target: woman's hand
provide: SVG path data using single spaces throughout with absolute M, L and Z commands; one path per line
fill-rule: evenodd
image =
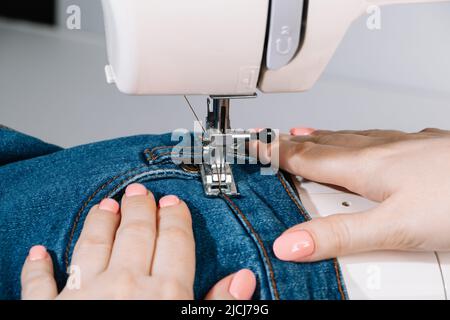
M 298 129 L 291 131 L 291 136 L 282 136 L 278 145 L 272 147 L 279 147 L 280 167 L 289 172 L 313 181 L 341 186 L 374 201 L 380 202 L 379 206 L 366 212 L 336 215 L 315 219 L 292 228 L 279 237 L 274 244 L 274 250 L 279 259 L 300 262 L 313 261 L 355 253 L 376 250 L 395 250 L 446 251 L 450 250 L 450 132 L 436 129 L 427 129 L 417 133 L 409 134 L 397 131 L 313 131 L 309 129 Z
M 22 271 L 22 299 L 29 299 L 193 299 L 193 287 L 195 271 L 195 246 L 190 213 L 185 203 L 174 196 L 167 196 L 159 200 L 159 209 L 152 194 L 142 185 L 133 183 L 126 190 L 120 209 L 118 203 L 111 199 L 106 199 L 92 208 L 86 219 L 82 232 L 74 250 L 72 258 L 71 275 L 63 291 L 58 294 L 53 274 L 52 259 L 43 246 L 36 246 L 31 249 Z M 255 289 L 256 281 L 252 271 L 242 270 L 220 281 L 208 294 L 207 299 L 250 299 Z

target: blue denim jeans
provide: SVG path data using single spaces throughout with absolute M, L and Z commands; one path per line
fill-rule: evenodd
M 176 165 L 172 160 L 174 142 L 169 134 L 137 136 L 96 143 L 64 150 L 6 128 L 0 129 L 0 299 L 20 299 L 20 276 L 21 268 L 31 246 L 41 244 L 47 246 L 55 265 L 55 274 L 59 287 L 63 287 L 67 278 L 66 271 L 70 263 L 72 253 L 89 209 L 106 197 L 120 199 L 126 186 L 134 182 L 144 183 L 157 199 L 166 194 L 175 194 L 187 202 L 192 214 L 197 256 L 195 289 L 195 298 L 203 298 L 210 288 L 220 279 L 243 268 L 249 268 L 256 274 L 258 283 L 254 299 L 346 299 L 346 294 L 339 266 L 336 259 L 312 263 L 286 263 L 275 258 L 272 248 L 273 242 L 285 229 L 310 219 L 290 183 L 289 176 L 281 172 L 276 175 L 260 175 L 260 165 L 235 165 L 233 168 L 240 196 L 233 198 L 225 196 L 211 198 L 205 197 L 199 171 L 195 166 Z

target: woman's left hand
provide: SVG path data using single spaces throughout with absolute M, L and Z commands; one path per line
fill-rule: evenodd
M 195 271 L 195 246 L 190 212 L 186 204 L 175 196 L 167 196 L 162 198 L 157 206 L 153 195 L 143 185 L 133 184 L 127 188 L 120 207 L 116 200 L 106 199 L 92 208 L 86 219 L 83 229 L 72 256 L 71 274 L 65 288 L 58 294 L 53 272 L 53 266 L 51 257 L 43 246 L 36 246 L 31 249 L 22 270 L 22 299 L 164 299 L 173 300 L 194 298 L 193 290 Z M 235 299 L 244 300 L 251 299 L 256 285 L 255 277 L 251 271 L 244 269 L 221 280 L 207 295 L 206 299 Z

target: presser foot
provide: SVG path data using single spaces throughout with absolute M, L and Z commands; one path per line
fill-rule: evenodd
M 222 194 L 232 197 L 239 195 L 236 184 L 234 178 L 231 166 L 229 164 L 225 163 L 221 165 L 203 163 L 200 167 L 201 175 L 204 188 L 205 194 L 210 197 L 216 197 Z

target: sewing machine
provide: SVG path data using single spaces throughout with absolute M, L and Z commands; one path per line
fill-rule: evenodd
M 255 97 L 258 89 L 265 93 L 300 92 L 310 89 L 317 81 L 353 21 L 366 12 L 369 6 L 378 5 L 423 2 L 438 2 L 446 0 L 270 0 L 102 0 L 105 19 L 109 64 L 105 69 L 107 81 L 115 84 L 122 93 L 137 95 L 209 95 L 208 116 L 202 142 L 204 158 L 201 169 L 205 192 L 209 197 L 222 193 L 232 196 L 238 195 L 230 163 L 223 157 L 211 157 L 214 151 L 224 147 L 219 142 L 228 141 L 227 150 L 236 151 L 238 138 L 244 134 L 248 139 L 250 133 L 232 130 L 229 119 L 231 99 Z M 431 253 L 392 253 L 382 252 L 339 258 L 350 298 L 447 298 L 446 287 L 450 286 L 450 259 L 448 255 Z M 360 197 L 311 182 L 298 182 L 297 188 L 304 203 L 313 216 L 358 211 L 376 205 Z

